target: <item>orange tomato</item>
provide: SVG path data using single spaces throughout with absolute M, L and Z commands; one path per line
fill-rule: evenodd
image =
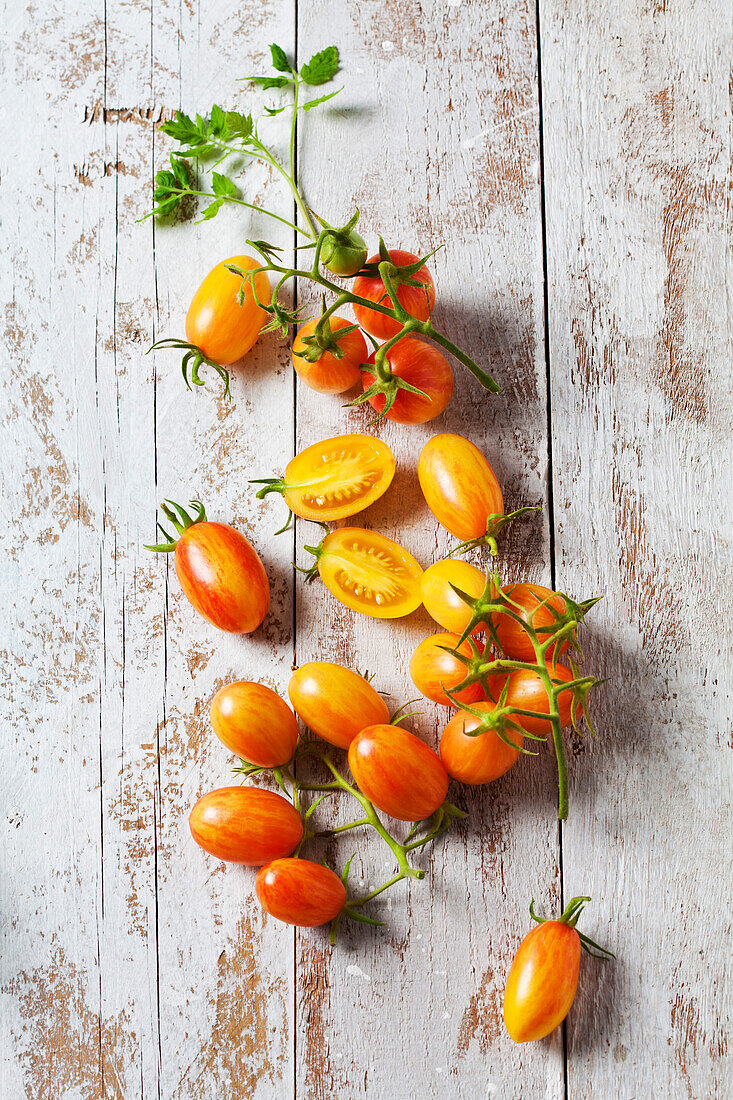
M 448 558 L 437 562 L 427 568 L 423 574 L 421 582 L 422 600 L 428 612 L 444 629 L 461 636 L 471 620 L 472 612 L 470 607 L 450 586 L 454 585 L 475 599 L 481 596 L 487 583 L 484 573 L 476 567 L 464 561 Z M 484 624 L 478 623 L 470 633 L 477 635 L 485 630 Z
M 547 636 L 547 632 L 543 633 L 541 628 L 551 626 L 555 621 L 550 607 L 559 615 L 565 614 L 566 605 L 564 599 L 550 589 L 538 584 L 520 583 L 505 587 L 502 591 L 512 601 L 511 609 L 527 623 L 530 613 L 547 599 L 549 604 L 534 611 L 532 625 L 541 643 Z M 494 624 L 501 647 L 506 656 L 516 660 L 535 662 L 535 651 L 530 638 L 521 625 L 505 614 L 499 614 L 494 617 Z M 564 639 L 558 650 L 558 655 L 569 649 L 569 642 Z M 546 657 L 551 657 L 556 647 L 554 643 L 547 650 Z
M 411 614 L 421 603 L 420 582 L 423 571 L 415 558 L 399 545 L 378 532 L 354 527 L 345 527 L 330 532 L 317 547 L 308 548 L 317 555 L 317 570 L 327 588 L 339 600 L 351 609 L 372 617 L 395 618 Z
M 364 677 L 341 665 L 323 661 L 316 661 L 305 664 L 295 671 L 288 686 L 290 700 L 296 712 L 307 727 L 330 744 L 346 749 L 357 734 L 366 726 L 389 723 L 389 711 L 384 700 Z
M 424 264 L 411 278 L 422 284 L 416 287 L 403 283 L 396 286 L 397 298 L 406 310 L 418 320 L 425 321 L 430 317 L 435 301 L 435 291 L 432 277 Z M 402 326 L 396 319 L 356 303 L 353 308 L 357 320 L 363 329 L 380 340 L 385 340 L 397 334 Z M 392 302 L 379 275 L 358 275 L 353 284 L 353 294 L 392 308 Z M 407 251 L 392 249 L 388 253 L 393 265 L 403 266 L 415 263 L 419 257 Z M 382 257 L 378 254 L 368 259 L 367 264 L 378 264 Z
M 210 719 L 216 735 L 229 750 L 248 762 L 264 768 L 280 767 L 292 759 L 298 739 L 298 727 L 294 714 L 277 693 L 264 685 L 246 681 L 237 681 L 224 686 L 214 698 L 210 711 Z
M 549 702 L 544 684 L 536 672 L 528 669 L 519 669 L 511 672 L 508 677 L 505 705 L 543 713 L 549 713 Z M 540 736 L 546 736 L 550 730 L 549 720 L 525 715 L 515 715 L 514 719 L 526 732 Z M 561 691 L 558 697 L 558 707 L 562 727 L 568 726 L 572 722 L 573 700 L 573 690 Z M 572 671 L 567 667 L 558 663 L 554 671 L 550 660 L 546 666 L 555 685 L 575 679 Z M 580 708 L 576 706 L 576 718 Z
M 486 533 L 488 516 L 493 513 L 504 514 L 504 504 L 501 489 L 494 473 L 484 456 L 474 444 L 459 435 L 443 433 L 431 438 L 422 449 L 418 464 L 418 478 L 428 506 L 440 524 L 456 537 L 466 541 L 480 538 Z
M 256 341 L 267 318 L 267 313 L 257 305 L 250 283 L 244 283 L 244 302 L 240 305 L 238 299 L 242 278 L 227 270 L 227 265 L 234 265 L 248 271 L 261 266 L 261 262 L 245 255 L 237 255 L 222 261 L 209 272 L 194 295 L 186 319 L 186 339 L 200 349 L 208 359 L 223 366 L 236 362 L 248 352 Z M 268 303 L 270 296 L 270 283 L 266 272 L 261 272 L 255 277 L 258 299 Z
M 227 525 L 205 521 L 195 523 L 185 530 L 175 545 L 175 569 L 183 591 L 196 610 L 217 628 L 232 633 L 250 633 L 258 627 L 268 611 L 270 598 L 269 584 L 262 562 L 251 544 L 241 533 Z
M 338 339 L 338 348 L 342 354 L 340 358 L 331 350 L 324 350 L 318 359 L 312 362 L 302 356 L 309 348 L 304 339 L 313 336 L 319 317 L 306 323 L 297 333 L 292 346 L 292 360 L 294 368 L 299 377 L 309 388 L 324 394 L 341 394 L 354 387 L 361 379 L 360 364 L 366 362 L 368 355 L 367 345 L 361 332 L 357 329 L 353 329 Z M 336 334 L 354 323 L 344 318 L 331 316 L 329 320 L 332 332 Z
M 487 730 L 476 736 L 469 736 L 470 731 L 477 729 L 481 723 L 481 717 L 464 711 L 458 711 L 447 724 L 442 735 L 440 745 L 440 757 L 449 775 L 465 784 L 472 785 L 484 784 L 496 780 L 510 769 L 519 757 L 523 738 L 518 732 L 508 730 L 508 737 L 517 747 L 513 748 L 505 743 L 493 730 Z M 488 714 L 494 707 L 494 702 L 477 702 L 471 709 Z M 496 691 L 500 695 L 501 686 L 497 684 Z M 498 676 L 491 679 L 501 680 Z
M 581 943 L 577 930 L 557 920 L 548 920 L 532 929 L 522 941 L 510 969 L 504 994 L 504 1020 L 510 1037 L 518 1043 L 541 1039 L 552 1032 L 566 1018 L 574 999 L 578 984 Z
M 193 838 L 199 846 L 218 859 L 256 866 L 290 854 L 298 845 L 303 835 L 303 825 L 299 815 L 290 802 L 277 793 L 254 787 L 229 786 L 217 789 L 203 796 L 190 811 L 189 824 Z
M 257 874 L 255 886 L 259 902 L 266 911 L 280 921 L 302 927 L 312 927 L 331 922 L 341 911 L 346 901 L 346 889 L 338 876 L 327 867 L 303 859 L 283 858 L 274 861 L 261 868 Z
M 349 748 L 349 767 L 359 788 L 376 807 L 396 819 L 415 822 L 427 818 L 438 809 L 445 799 L 448 787 L 448 775 L 437 754 L 419 738 L 397 726 L 384 724 L 366 727 L 353 739 Z
M 451 399 L 454 382 L 451 368 L 445 357 L 432 345 L 423 340 L 406 336 L 388 351 L 386 357 L 392 375 L 423 391 L 420 395 L 401 388 L 397 390 L 394 402 L 384 417 L 388 420 L 399 423 L 426 423 L 442 413 Z M 386 406 L 386 397 L 384 393 L 378 393 L 369 398 L 369 402 L 380 415 Z M 375 382 L 375 374 L 365 370 L 361 375 L 364 392 Z M 376 352 L 372 352 L 367 362 L 374 365 Z
M 459 638 L 458 634 L 446 633 L 438 633 L 427 638 L 418 645 L 413 654 L 410 662 L 409 673 L 418 691 L 434 702 L 447 706 L 457 706 L 446 694 L 444 688 L 451 690 L 464 679 L 467 673 L 467 668 L 458 658 L 445 651 L 445 647 L 456 649 Z M 484 698 L 484 691 L 478 682 L 465 688 L 454 697 L 460 702 L 470 704 Z M 457 649 L 469 659 L 473 656 L 469 641 L 464 641 Z

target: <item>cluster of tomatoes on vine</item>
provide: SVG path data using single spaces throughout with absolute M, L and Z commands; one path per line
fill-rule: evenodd
M 410 661 L 410 674 L 421 695 L 455 710 L 441 736 L 439 753 L 404 728 L 366 678 L 343 666 L 316 660 L 295 671 L 288 689 L 293 711 L 270 687 L 240 680 L 224 687 L 212 702 L 211 723 L 221 742 L 241 759 L 237 772 L 247 779 L 269 773 L 281 791 L 238 785 L 205 793 L 190 813 L 190 828 L 195 841 L 215 857 L 257 867 L 256 895 L 267 913 L 300 927 L 330 923 L 332 940 L 342 919 L 378 924 L 365 910 L 368 903 L 403 879 L 425 877 L 410 855 L 443 834 L 462 813 L 446 798 L 451 779 L 470 785 L 492 782 L 508 771 L 530 744 L 551 738 L 557 758 L 560 818 L 567 816 L 568 784 L 562 730 L 585 714 L 587 695 L 598 681 L 579 672 L 570 654 L 577 645 L 576 631 L 595 600 L 578 601 L 535 584 L 503 584 L 499 575 L 450 557 L 423 569 L 408 550 L 376 531 L 343 524 L 387 492 L 395 471 L 395 457 L 385 443 L 364 434 L 348 434 L 320 441 L 294 457 L 282 475 L 259 480 L 258 498 L 280 492 L 291 515 L 322 524 L 326 532 L 319 543 L 305 547 L 315 556 L 307 578 L 319 576 L 335 598 L 358 613 L 395 620 L 424 605 L 442 630 L 421 641 Z M 263 331 L 299 325 L 292 347 L 293 366 L 303 382 L 320 393 L 341 394 L 360 384 L 363 392 L 350 404 L 370 403 L 378 416 L 402 423 L 425 423 L 443 412 L 453 392 L 453 372 L 440 347 L 466 366 L 489 391 L 499 388 L 487 374 L 431 323 L 436 290 L 424 257 L 380 245 L 371 259 L 357 230 L 358 212 L 340 229 L 314 214 L 298 191 L 292 158 L 288 172 L 263 144 L 250 117 L 214 108 L 208 118 L 182 116 L 162 128 L 196 155 L 224 158 L 237 150 L 276 166 L 289 183 L 306 227 L 287 222 L 313 249 L 313 264 L 303 269 L 282 265 L 278 248 L 264 241 L 248 241 L 259 258 L 240 254 L 218 263 L 199 287 L 188 310 L 185 340 L 166 339 L 154 346 L 181 349 L 185 384 L 203 385 L 202 366 L 214 368 L 229 394 L 229 367 L 243 359 Z M 176 531 L 148 549 L 175 553 L 175 569 L 184 592 L 197 611 L 222 630 L 248 634 L 262 623 L 270 604 L 266 568 L 248 539 L 228 525 L 208 521 L 201 501 L 191 501 L 192 511 L 168 500 L 161 511 Z M 425 443 L 416 470 L 423 494 L 436 519 L 461 542 L 454 552 L 487 545 L 494 554 L 500 529 L 531 508 L 505 514 L 501 488 L 486 458 L 469 440 L 444 432 Z M 544 922 L 525 939 L 508 980 L 505 1018 L 511 1036 L 521 1042 L 549 1032 L 565 1015 L 575 993 L 580 945 L 594 945 L 574 930 L 583 899 L 574 899 L 559 921 Z M 349 893 L 349 860 L 340 873 L 300 856 L 308 840 L 364 827 L 373 827 L 395 857 L 395 874 L 363 895 Z M 277 78 L 255 78 L 262 86 L 291 87 L 293 117 L 330 96 L 299 105 L 300 86 L 318 83 L 334 67 L 333 47 L 315 56 L 298 74 L 278 47 L 271 47 Z M 554 937 L 566 988 L 564 1006 L 550 1008 L 517 975 L 538 966 L 533 944 Z M 323 292 L 321 313 L 306 323 L 280 302 L 281 287 L 291 278 L 307 280 Z M 312 830 L 313 814 L 323 799 L 341 791 L 361 807 L 355 820 L 331 830 Z M 157 211 L 165 214 L 180 193 L 208 194 L 192 187 L 181 155 L 156 188 Z M 209 218 L 226 201 L 246 203 L 214 171 Z M 323 782 L 303 783 L 294 765 L 305 758 L 319 759 L 327 774 Z M 413 826 L 401 841 L 384 825 L 380 813 Z M 348 750 L 349 780 L 333 758 L 334 749 Z M 314 737 L 300 737 L 296 714 Z M 337 311 L 352 308 L 356 323 Z

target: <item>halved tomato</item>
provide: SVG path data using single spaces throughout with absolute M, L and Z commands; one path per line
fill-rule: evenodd
M 252 483 L 263 484 L 256 496 L 261 499 L 272 491 L 281 493 L 290 511 L 300 517 L 317 522 L 334 521 L 352 516 L 364 510 L 382 496 L 391 483 L 395 470 L 395 458 L 390 448 L 379 440 L 367 435 L 353 434 L 326 439 L 303 450 L 289 462 L 282 479 L 262 479 Z
M 372 617 L 383 618 L 397 618 L 410 614 L 420 605 L 422 568 L 413 556 L 401 546 L 378 532 L 354 527 L 345 527 L 329 533 L 317 547 L 306 547 L 317 559 L 315 566 L 325 585 L 334 596 L 351 609 Z

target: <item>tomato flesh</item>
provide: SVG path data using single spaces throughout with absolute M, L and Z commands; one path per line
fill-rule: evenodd
M 299 815 L 290 802 L 277 793 L 254 787 L 231 786 L 217 789 L 205 795 L 195 804 L 189 816 L 189 825 L 193 838 L 205 851 L 219 859 L 254 866 L 258 866 L 290 854 L 297 846 L 303 835 L 303 825 Z
M 504 1020 L 510 1037 L 517 1043 L 538 1040 L 550 1034 L 566 1017 L 572 1005 L 578 984 L 581 943 L 576 930 L 558 921 L 545 921 L 529 932 L 520 945 L 509 972 L 504 995 Z
M 410 661 L 409 672 L 415 686 L 424 696 L 441 705 L 454 707 L 457 705 L 446 695 L 445 688 L 451 691 L 465 678 L 467 670 L 465 665 L 453 654 L 446 652 L 446 648 L 456 649 L 469 659 L 473 656 L 468 640 L 457 646 L 460 636 L 450 633 L 437 633 L 422 641 L 415 650 Z M 470 684 L 454 696 L 459 702 L 470 704 L 484 698 L 484 693 L 480 683 Z
M 303 450 L 287 465 L 284 478 L 286 488 L 283 495 L 288 506 L 297 516 L 317 522 L 333 521 L 349 517 L 365 509 L 381 497 L 392 482 L 395 470 L 395 456 L 387 445 L 370 436 L 355 434 L 326 439 Z
M 504 506 L 502 492 L 493 470 L 479 449 L 469 440 L 455 434 L 443 433 L 433 437 L 424 446 L 418 462 L 418 478 L 428 506 L 440 524 L 456 537 L 465 541 L 480 537 L 486 533 L 488 515 L 493 514 L 504 514 Z
M 468 625 L 472 615 L 472 609 L 450 586 L 454 585 L 473 598 L 477 598 L 482 595 L 486 582 L 485 573 L 467 562 L 449 558 L 436 562 L 425 570 L 421 582 L 422 601 L 431 617 L 445 629 L 460 636 Z M 479 622 L 470 633 L 474 635 L 484 632 L 485 626 Z
M 250 633 L 258 627 L 268 611 L 270 598 L 269 583 L 262 562 L 249 541 L 240 533 L 228 525 L 205 521 L 193 524 L 180 537 L 175 546 L 175 563 L 176 573 L 184 593 L 197 611 L 217 628 L 231 633 Z
M 326 741 L 340 748 L 347 749 L 356 735 L 366 726 L 389 723 L 389 712 L 385 701 L 364 677 L 345 667 L 331 662 L 318 661 L 305 664 L 295 671 L 289 683 L 288 691 L 291 702 L 296 712 L 307 727 Z
M 362 334 L 357 328 L 339 338 L 337 343 L 343 355 L 339 358 L 331 351 L 324 351 L 315 362 L 310 362 L 301 355 L 309 346 L 303 340 L 313 335 L 320 318 L 314 318 L 303 326 L 296 335 L 292 349 L 292 360 L 294 368 L 299 377 L 309 388 L 324 394 L 341 394 L 354 387 L 361 379 L 360 365 L 367 360 L 368 350 Z M 332 315 L 329 319 L 331 330 L 335 334 L 352 324 L 350 320 Z
M 274 861 L 261 868 L 257 875 L 255 886 L 257 896 L 263 908 L 278 920 L 301 927 L 312 927 L 327 923 L 334 919 L 343 908 L 346 900 L 346 889 L 338 876 L 326 866 L 302 859 L 284 858 Z
M 358 786 L 377 808 L 398 820 L 413 821 L 423 820 L 435 812 L 445 799 L 448 787 L 448 775 L 438 756 L 429 746 L 409 732 L 393 725 L 375 725 L 362 730 L 353 740 L 349 748 L 349 767 Z
M 318 570 L 325 585 L 334 596 L 351 609 L 372 617 L 395 618 L 411 614 L 421 603 L 420 581 L 423 570 L 415 559 L 402 547 L 378 532 L 352 527 L 334 530 L 324 539 L 319 549 Z
M 492 782 L 506 773 L 518 759 L 523 738 L 518 732 L 508 731 L 507 736 L 517 747 L 513 748 L 500 739 L 494 730 L 488 730 L 474 737 L 467 735 L 480 725 L 481 718 L 460 710 L 451 719 L 444 729 L 440 744 L 440 757 L 449 774 L 466 785 L 478 785 Z M 484 713 L 491 711 L 495 705 L 491 702 L 478 702 L 472 709 Z M 497 684 L 497 695 L 501 689 Z
M 185 325 L 187 341 L 201 349 L 205 356 L 217 364 L 226 365 L 236 362 L 248 352 L 256 341 L 267 318 L 267 313 L 256 303 L 250 283 L 245 282 L 243 288 L 244 300 L 241 306 L 238 299 L 243 279 L 227 270 L 229 264 L 245 270 L 252 270 L 261 266 L 260 262 L 245 254 L 228 258 L 215 266 L 207 275 L 197 290 L 190 304 Z M 269 278 L 265 272 L 261 272 L 254 278 L 260 302 L 268 302 L 270 295 Z
M 424 265 L 411 277 L 423 285 L 414 287 L 400 283 L 396 290 L 398 300 L 411 315 L 424 322 L 430 317 L 435 301 L 435 292 L 432 276 Z M 397 334 L 402 326 L 396 319 L 356 303 L 353 307 L 357 321 L 363 329 L 380 340 L 385 340 Z M 353 294 L 391 308 L 392 302 L 379 275 L 371 276 L 357 276 L 353 284 Z M 420 258 L 409 251 L 394 249 L 389 251 L 390 260 L 397 266 L 405 266 L 416 262 Z M 371 257 L 366 263 L 379 263 L 382 257 L 378 254 Z
M 278 694 L 264 685 L 246 681 L 237 681 L 222 688 L 214 698 L 210 712 L 211 723 L 217 736 L 229 750 L 250 763 L 267 768 L 279 767 L 291 761 L 298 739 L 298 727 L 294 714 Z
M 400 423 L 426 423 L 442 413 L 451 399 L 454 383 L 452 370 L 446 358 L 432 345 L 423 340 L 406 336 L 389 350 L 386 357 L 392 374 L 420 390 L 423 394 L 416 394 L 404 389 L 398 389 L 393 405 L 385 415 L 385 419 Z M 386 405 L 386 395 L 378 392 L 368 400 L 377 413 L 382 413 Z M 375 380 L 375 375 L 365 369 L 362 373 L 362 382 L 365 392 Z M 376 352 L 372 354 L 367 362 L 373 365 Z

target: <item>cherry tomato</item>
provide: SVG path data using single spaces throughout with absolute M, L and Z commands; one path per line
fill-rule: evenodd
M 545 687 L 537 673 L 527 669 L 513 670 L 509 675 L 505 705 L 549 714 L 549 703 Z M 516 715 L 514 719 L 526 732 L 545 737 L 549 731 L 548 720 L 527 715 Z M 573 698 L 573 690 L 561 691 L 558 697 L 558 708 L 563 728 L 572 722 Z M 572 671 L 565 666 L 558 663 L 553 671 L 551 660 L 546 666 L 555 685 L 574 679 Z M 576 705 L 576 719 L 580 708 Z
M 277 693 L 263 685 L 246 681 L 237 681 L 224 686 L 213 699 L 209 717 L 216 734 L 228 749 L 248 762 L 266 768 L 280 767 L 292 759 L 298 739 L 298 725 L 292 711 Z
M 402 547 L 378 532 L 354 527 L 345 527 L 330 532 L 317 547 L 308 548 L 317 554 L 317 569 L 325 585 L 334 596 L 351 609 L 372 617 L 395 618 L 411 614 L 421 603 L 420 584 L 422 569 L 415 559 Z
M 211 522 L 199 522 L 188 528 L 177 542 L 175 548 L 175 569 L 183 591 L 196 610 L 217 628 L 232 633 L 250 633 L 260 625 L 269 607 L 270 596 L 268 579 L 261 561 L 251 544 L 242 534 L 230 526 Z
M 459 635 L 451 633 L 438 633 L 427 638 L 418 645 L 413 654 L 410 662 L 409 673 L 418 691 L 434 702 L 447 706 L 456 706 L 443 690 L 444 686 L 450 691 L 465 678 L 467 670 L 465 665 L 456 657 L 446 651 L 444 647 L 455 649 L 459 640 Z M 463 690 L 455 696 L 461 702 L 470 704 L 485 697 L 480 683 L 474 683 Z M 469 642 L 465 641 L 458 648 L 459 652 L 471 659 L 472 651 Z
M 205 851 L 219 859 L 255 866 L 261 865 L 290 854 L 297 846 L 303 836 L 303 825 L 299 815 L 290 802 L 277 793 L 254 787 L 229 786 L 217 789 L 203 796 L 194 806 L 188 819 L 193 838 Z
M 244 302 L 240 305 L 238 300 L 242 279 L 228 270 L 227 265 L 233 265 L 247 271 L 261 266 L 260 262 L 246 255 L 229 257 L 215 266 L 202 282 L 191 301 L 186 320 L 186 338 L 190 343 L 199 347 L 206 357 L 221 365 L 228 365 L 241 359 L 255 343 L 267 318 L 267 313 L 258 306 L 249 283 L 244 284 Z M 259 301 L 267 303 L 270 297 L 270 284 L 266 272 L 261 272 L 254 277 Z
M 532 624 L 541 642 L 548 635 L 539 628 L 551 626 L 555 621 L 550 608 L 560 615 L 565 614 L 566 604 L 562 597 L 550 589 L 538 584 L 519 583 L 502 589 L 504 593 L 513 601 L 512 609 L 526 622 L 530 613 L 547 599 L 549 604 L 534 612 Z M 530 638 L 524 629 L 508 615 L 497 614 L 494 623 L 501 647 L 506 656 L 516 660 L 535 662 L 535 652 Z M 569 649 L 569 641 L 563 640 L 559 646 L 558 655 Z M 547 650 L 546 657 L 552 657 L 556 647 L 554 643 Z
M 467 439 L 449 432 L 433 436 L 425 445 L 419 457 L 418 478 L 428 506 L 440 524 L 456 537 L 466 541 L 480 538 L 486 534 L 488 516 L 493 513 L 504 514 L 504 505 L 501 489 L 491 467 L 477 447 Z
M 398 820 L 419 821 L 428 817 L 438 809 L 445 799 L 448 787 L 448 775 L 437 754 L 416 736 L 394 725 L 381 724 L 366 727 L 353 739 L 349 748 L 349 766 L 356 783 L 369 800 L 379 809 Z
M 510 769 L 519 757 L 523 738 L 518 732 L 508 731 L 508 738 L 516 744 L 517 748 L 510 747 L 491 729 L 473 737 L 467 734 L 481 726 L 481 718 L 464 711 L 460 711 L 453 716 L 444 729 L 440 744 L 440 757 L 449 774 L 464 784 L 473 785 L 483 784 L 496 780 Z M 488 714 L 493 708 L 495 703 L 487 701 L 474 704 L 473 709 Z
M 453 374 L 448 361 L 433 345 L 414 337 L 405 337 L 389 350 L 386 357 L 392 374 L 422 391 L 425 396 L 413 393 L 405 389 L 398 389 L 393 405 L 385 415 L 386 419 L 399 423 L 424 423 L 433 419 L 442 413 L 450 401 L 453 390 Z M 383 412 L 386 402 L 385 393 L 377 393 L 368 399 L 373 408 L 379 413 Z M 375 375 L 365 370 L 361 375 L 364 392 L 375 382 Z M 373 353 L 366 362 L 374 364 L 376 352 Z
M 471 618 L 471 609 L 450 585 L 454 585 L 475 599 L 482 595 L 486 584 L 485 574 L 476 567 L 464 561 L 448 558 L 437 562 L 427 568 L 423 575 L 421 583 L 422 600 L 428 612 L 443 628 L 460 636 L 468 625 Z M 479 622 L 470 633 L 475 635 L 484 632 L 485 626 Z
M 280 858 L 259 869 L 255 885 L 257 896 L 262 906 L 270 915 L 283 922 L 302 927 L 311 927 L 327 923 L 334 919 L 343 908 L 346 900 L 346 889 L 338 876 L 327 867 L 307 860 L 291 858 Z
M 574 999 L 578 984 L 581 943 L 577 930 L 557 920 L 548 920 L 532 929 L 522 941 L 510 969 L 504 994 L 504 1020 L 510 1037 L 518 1043 L 541 1039 L 552 1032 L 566 1018 Z
M 341 358 L 329 350 L 324 350 L 318 359 L 312 363 L 302 356 L 308 347 L 303 338 L 313 336 L 319 317 L 307 322 L 298 332 L 292 346 L 292 360 L 295 371 L 306 385 L 317 392 L 328 394 L 340 394 L 354 387 L 361 379 L 360 364 L 366 362 L 368 355 L 367 345 L 361 332 L 357 328 L 338 339 L 338 347 L 342 354 Z M 351 326 L 352 322 L 344 318 L 331 315 L 330 320 L 331 330 L 336 334 L 342 329 Z
M 432 312 L 435 300 L 434 284 L 428 268 L 423 265 L 411 278 L 422 284 L 421 286 L 410 286 L 404 282 L 396 286 L 397 298 L 404 308 L 414 317 L 421 321 L 426 321 Z M 356 303 L 353 308 L 357 320 L 363 329 L 380 340 L 385 340 L 397 334 L 402 326 L 396 319 Z M 353 284 L 353 294 L 392 308 L 392 303 L 380 275 L 358 275 Z M 420 258 L 409 252 L 395 249 L 389 251 L 390 260 L 398 267 L 415 263 Z M 367 261 L 367 265 L 378 264 L 382 259 L 378 253 Z
M 345 750 L 357 734 L 366 726 L 389 723 L 389 711 L 384 700 L 364 677 L 346 667 L 330 662 L 316 661 L 305 664 L 295 671 L 289 683 L 288 691 L 291 702 L 296 712 L 307 727 L 326 741 Z
M 298 516 L 315 522 L 334 521 L 349 517 L 364 510 L 382 496 L 391 483 L 395 470 L 395 459 L 390 447 L 368 435 L 352 434 L 324 440 L 305 449 L 289 462 L 282 479 L 262 479 L 266 486 L 256 494 L 261 498 L 271 492 L 281 492 L 289 509 Z

